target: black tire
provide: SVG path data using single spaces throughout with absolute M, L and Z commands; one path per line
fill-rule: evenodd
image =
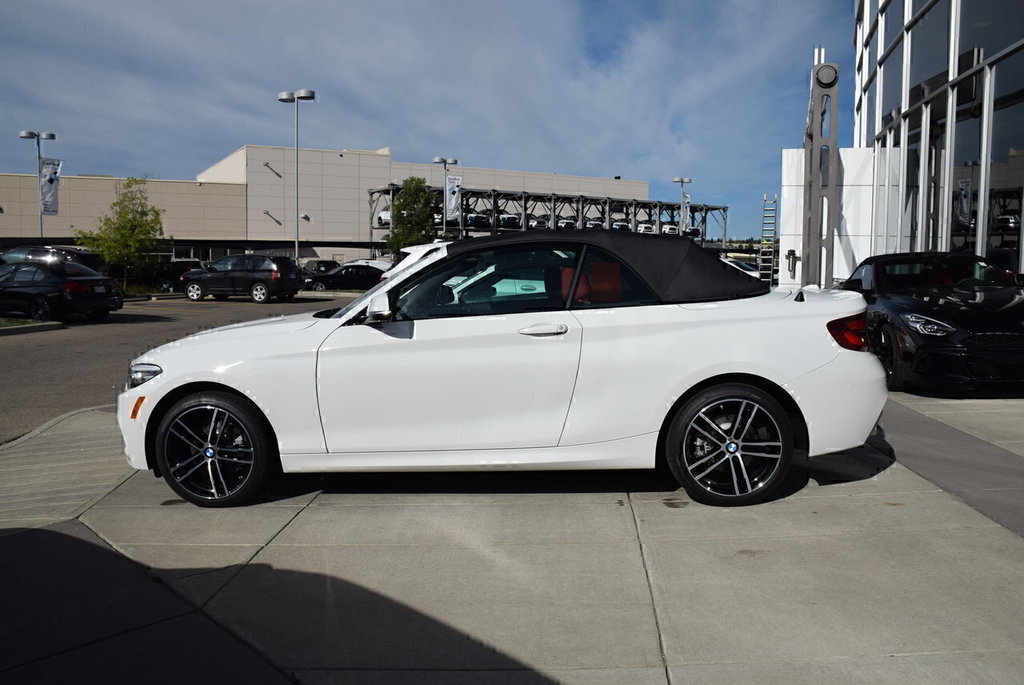
M 664 454 L 670 470 L 692 499 L 708 504 L 723 506 L 741 506 L 762 501 L 777 492 L 789 472 L 793 448 L 793 431 L 789 416 L 772 397 L 760 389 L 744 384 L 726 384 L 702 390 L 677 410 L 666 436 Z
M 174 282 L 169 279 L 161 279 L 158 284 L 158 288 L 160 292 L 167 293 L 172 293 L 174 290 Z
M 195 281 L 187 283 L 184 290 L 187 299 L 194 302 L 200 301 L 206 296 L 206 292 L 202 285 Z
M 225 294 L 217 294 L 213 295 L 214 299 L 218 301 L 224 301 L 228 299 L 229 295 Z
M 873 351 L 878 358 L 886 373 L 887 384 L 889 391 L 902 391 L 906 384 L 904 379 L 905 375 L 905 363 L 901 357 L 899 350 L 899 346 L 895 330 L 890 324 L 883 324 L 878 330 L 873 347 Z
M 33 320 L 42 322 L 51 320 L 53 318 L 52 313 L 48 299 L 43 296 L 36 296 L 30 303 L 29 315 Z
M 185 500 L 202 507 L 228 507 L 247 503 L 263 491 L 269 479 L 279 469 L 279 459 L 274 438 L 263 415 L 248 401 L 228 393 L 215 391 L 198 393 L 179 400 L 162 419 L 156 433 L 155 452 L 158 468 L 169 486 Z
M 326 291 L 326 287 L 323 282 L 318 282 L 313 283 L 312 290 L 320 292 Z
M 259 281 L 254 283 L 250 287 L 250 297 L 253 302 L 259 304 L 263 304 L 268 302 L 270 298 L 270 293 L 269 289 L 265 283 Z

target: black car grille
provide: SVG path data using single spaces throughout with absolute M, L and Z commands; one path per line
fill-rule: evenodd
M 968 349 L 982 351 L 1024 351 L 1024 333 L 976 333 L 971 335 L 966 339 L 964 344 Z

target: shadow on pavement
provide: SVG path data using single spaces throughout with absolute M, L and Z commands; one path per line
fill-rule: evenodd
M 295 649 L 304 655 L 302 666 L 309 667 L 309 658 L 345 671 L 365 669 L 363 675 L 395 670 L 415 682 L 414 670 L 468 671 L 466 683 L 473 680 L 472 673 L 499 671 L 513 675 L 516 683 L 548 683 L 552 681 L 494 649 L 419 612 L 359 586 L 334 577 L 275 569 L 262 563 L 245 566 L 236 579 L 240 587 L 223 601 L 213 598 L 237 637 L 149 575 L 142 566 L 116 553 L 79 521 L 68 521 L 42 529 L 0 529 L 0 581 L 6 592 L 0 628 L 0 681 L 41 684 L 92 681 L 110 683 L 290 683 L 295 681 L 275 660 L 293 658 Z M 221 569 L 176 570 L 176 575 L 200 575 Z M 386 673 L 379 682 L 390 681 Z

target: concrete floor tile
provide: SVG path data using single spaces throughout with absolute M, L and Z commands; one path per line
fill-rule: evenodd
M 824 536 L 648 542 L 645 546 L 668 662 L 672 666 L 784 660 L 853 659 L 898 655 L 1019 650 L 1024 641 L 1024 594 L 1016 591 L 1024 580 L 1024 541 L 1000 526 L 983 528 L 951 529 L 925 534 L 898 530 Z
M 461 547 L 311 547 L 274 544 L 267 549 L 206 606 L 211 615 L 290 669 L 488 670 L 616 668 L 650 668 L 662 665 L 647 581 L 635 542 L 614 544 L 524 545 Z
M 624 499 L 602 504 L 550 503 L 540 504 L 529 500 L 499 504 L 427 504 L 428 497 L 419 504 L 382 504 L 378 506 L 314 506 L 303 510 L 275 540 L 275 544 L 316 545 L 449 545 L 477 547 L 492 544 L 623 542 L 635 540 L 636 534 L 632 511 Z
M 305 685 L 625 685 L 667 685 L 668 681 L 665 670 L 661 668 L 637 669 L 618 669 L 487 671 L 390 671 L 384 670 L 371 672 L 357 671 L 298 671 L 294 674 Z
M 186 504 L 178 506 L 136 507 L 127 516 L 121 507 L 95 507 L 81 515 L 80 520 L 119 548 L 155 542 L 173 545 L 264 545 L 284 528 L 300 509 L 296 507 L 281 507 L 216 509 L 202 508 Z
M 972 652 L 907 655 L 883 655 L 867 658 L 832 658 L 822 654 L 818 660 L 788 660 L 784 658 L 758 661 L 670 666 L 673 682 L 695 685 L 717 685 L 723 683 L 757 683 L 763 685 L 862 685 L 867 682 L 876 685 L 904 685 L 908 683 L 961 683 L 1001 685 L 1020 681 L 1024 668 L 1024 650 Z
M 945 493 L 937 489 L 930 492 L 896 492 L 876 494 L 858 494 L 852 491 L 844 496 L 830 494 L 820 497 L 792 497 L 749 507 L 721 508 L 692 503 L 683 507 L 682 502 L 644 502 L 634 503 L 641 540 L 757 539 L 764 537 L 799 537 L 821 535 L 838 535 L 858 532 L 899 530 L 931 532 L 937 529 L 984 528 L 995 526 L 990 519 L 965 506 Z

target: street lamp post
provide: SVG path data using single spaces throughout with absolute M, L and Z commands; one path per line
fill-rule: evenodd
M 39 176 L 41 172 L 42 168 L 41 140 L 56 140 L 56 134 L 51 132 L 39 132 L 28 130 L 19 131 L 19 138 L 32 139 L 36 140 L 37 166 L 36 183 L 38 188 L 39 198 L 38 208 L 39 224 L 39 235 L 42 240 L 43 237 L 43 210 L 42 187 L 39 181 Z
M 299 198 L 299 111 L 298 104 L 300 100 L 315 100 L 315 91 L 307 89 L 294 91 L 284 91 L 278 93 L 278 101 L 286 103 L 294 103 L 294 147 L 295 169 L 295 259 L 297 264 L 299 257 L 299 225 L 300 221 Z
M 680 184 L 680 205 L 679 234 L 684 237 L 689 228 L 689 197 L 685 192 L 685 185 L 692 182 L 692 178 L 676 177 L 672 181 Z
M 447 195 L 448 191 L 447 184 L 447 168 L 449 164 L 453 165 L 458 164 L 458 160 L 454 158 L 447 158 L 438 156 L 432 159 L 432 163 L 443 165 L 442 198 L 442 233 L 447 234 Z

